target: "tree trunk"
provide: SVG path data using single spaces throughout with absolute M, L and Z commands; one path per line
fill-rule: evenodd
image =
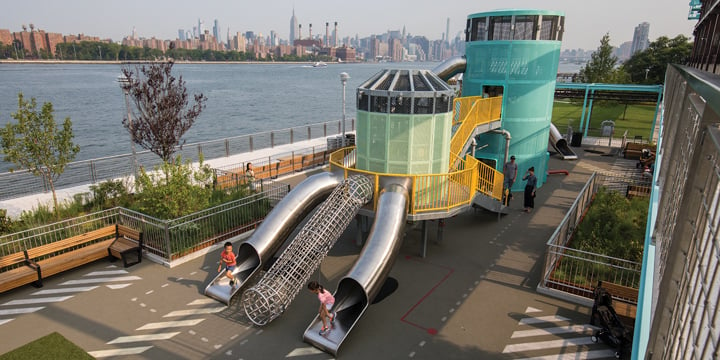
M 43 175 L 45 176 L 50 186 L 52 192 L 53 198 L 53 202 L 54 206 L 53 208 L 53 212 L 57 217 L 58 213 L 57 214 L 58 203 L 56 193 L 53 180 L 52 181 L 52 177 L 47 174 Z

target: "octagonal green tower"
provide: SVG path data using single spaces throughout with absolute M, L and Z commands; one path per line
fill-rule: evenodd
M 547 147 L 561 43 L 564 27 L 564 13 L 559 11 L 512 9 L 472 14 L 468 16 L 466 32 L 466 67 L 463 79 L 462 96 L 503 96 L 502 119 L 502 128 L 510 132 L 512 138 L 509 153 L 517 158 L 519 179 L 529 167 L 534 166 L 540 185 L 546 181 L 548 157 Z M 481 150 L 476 151 L 475 157 L 491 164 L 501 171 L 503 167 L 505 141 L 501 134 L 487 133 L 477 137 Z M 523 181 L 516 181 L 513 190 L 521 190 L 524 186 Z
M 448 85 L 431 72 L 426 70 L 382 70 L 357 88 L 357 110 L 356 143 L 357 149 L 356 168 L 379 173 L 411 174 L 447 173 L 449 164 L 449 151 L 452 121 L 452 107 L 454 92 Z

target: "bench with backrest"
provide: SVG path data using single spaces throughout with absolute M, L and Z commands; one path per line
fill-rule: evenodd
M 141 262 L 142 258 L 143 234 L 142 232 L 123 225 L 118 224 L 116 227 L 115 239 L 107 250 L 109 256 L 123 260 L 124 267 L 128 267 Z M 133 261 L 129 260 L 134 257 Z
M 32 248 L 26 250 L 28 259 L 32 261 L 39 266 L 40 276 L 40 286 L 42 286 L 42 279 L 76 267 L 108 256 L 108 247 L 115 241 L 116 235 L 116 225 L 110 225 L 86 233 L 68 238 Z
M 609 282 L 602 282 L 597 285 L 607 290 L 611 295 L 613 299 L 612 305 L 615 311 L 622 321 L 627 325 L 633 326 L 636 315 L 638 296 L 638 289 L 632 288 Z
M 33 263 L 28 260 L 24 251 L 21 251 L 0 257 L 0 293 L 27 284 L 34 283 L 39 286 L 41 278 L 39 268 Z

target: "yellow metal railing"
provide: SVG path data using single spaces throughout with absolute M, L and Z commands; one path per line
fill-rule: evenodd
M 471 97 L 462 97 L 454 100 L 454 111 L 453 120 L 458 119 L 456 123 L 460 123 L 452 137 L 450 147 L 450 152 L 460 158 L 460 153 L 476 127 L 480 125 L 489 123 L 500 119 L 502 102 L 502 97 L 496 97 L 484 99 L 482 97 L 475 96 Z
M 417 175 L 380 173 L 357 169 L 350 166 L 347 159 L 353 156 L 354 147 L 349 147 L 333 152 L 330 156 L 330 161 L 331 170 L 343 170 L 345 178 L 353 174 L 362 174 L 370 177 L 374 185 L 373 196 L 373 207 L 375 211 L 380 190 L 379 185 L 382 177 L 403 177 L 410 178 L 412 183 L 412 190 L 410 197 L 409 213 L 414 215 L 423 213 L 448 211 L 454 208 L 470 204 L 477 190 L 500 201 L 502 190 L 502 174 L 468 155 L 465 160 L 460 159 L 456 168 L 452 172 L 441 174 L 421 174 Z

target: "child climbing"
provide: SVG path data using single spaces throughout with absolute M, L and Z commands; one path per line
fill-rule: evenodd
M 233 287 L 235 286 L 235 279 L 233 273 L 236 266 L 236 257 L 233 252 L 232 243 L 227 241 L 224 245 L 224 250 L 221 254 L 220 265 L 219 263 L 218 272 L 221 272 L 224 264 L 226 272 L 225 274 L 230 280 L 230 286 Z
M 330 327 L 328 327 L 328 318 L 331 326 L 335 322 L 336 312 L 330 313 L 335 301 L 335 300 L 332 294 L 316 281 L 312 281 L 308 283 L 308 289 L 317 295 L 320 302 L 320 306 L 318 312 L 323 325 L 319 335 L 325 335 L 330 331 Z

